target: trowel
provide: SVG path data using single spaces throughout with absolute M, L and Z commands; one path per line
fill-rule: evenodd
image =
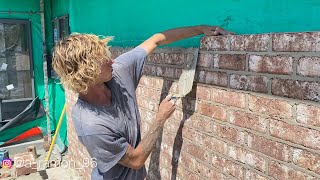
M 193 54 L 187 54 L 187 68 L 182 70 L 182 73 L 179 79 L 178 85 L 179 87 L 179 92 L 178 94 L 174 94 L 171 99 L 175 100 L 179 100 L 178 99 L 186 96 L 192 89 L 193 84 L 195 75 L 196 67 L 198 59 L 199 48 L 195 49 Z

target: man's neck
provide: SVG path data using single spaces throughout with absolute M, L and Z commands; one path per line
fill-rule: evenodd
M 87 93 L 85 94 L 79 93 L 79 98 L 84 101 L 85 101 L 90 104 L 92 104 L 98 106 L 102 106 L 104 105 L 111 106 L 112 102 L 111 90 L 104 84 L 100 84 L 98 85 L 94 85 L 89 87 Z

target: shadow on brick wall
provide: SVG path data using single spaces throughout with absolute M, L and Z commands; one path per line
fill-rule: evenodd
M 195 110 L 195 106 L 189 105 L 191 104 L 195 104 L 196 98 L 191 95 L 192 96 L 187 98 L 189 99 L 183 98 L 181 99 L 182 103 L 182 108 L 183 116 L 180 122 L 178 131 L 177 132 L 175 136 L 174 141 L 172 153 L 171 166 L 172 164 L 171 171 L 171 180 L 176 180 L 177 178 L 177 172 L 179 164 L 179 160 L 183 143 L 183 137 L 182 130 L 184 126 L 185 121 L 194 114 Z M 158 139 L 156 144 L 156 148 L 151 153 L 147 179 L 150 180 L 161 180 L 160 163 L 161 146 L 163 137 L 163 130 L 162 128 L 161 134 Z M 164 98 L 168 95 L 168 92 L 171 87 L 173 83 L 173 81 L 164 79 L 164 84 L 161 91 L 161 97 L 159 103 L 160 104 Z M 191 93 L 188 94 L 194 94 L 196 93 L 196 89 L 195 87 Z

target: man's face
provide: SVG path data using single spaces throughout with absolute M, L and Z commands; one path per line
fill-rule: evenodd
M 110 61 L 103 63 L 105 64 L 102 64 L 101 68 L 101 72 L 98 78 L 97 83 L 101 83 L 110 81 L 112 78 L 112 74 L 113 68 L 112 70 L 112 65 L 114 62 L 114 60 L 108 60 Z

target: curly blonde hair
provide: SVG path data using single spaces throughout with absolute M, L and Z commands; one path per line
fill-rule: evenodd
M 55 47 L 53 53 L 53 68 L 56 72 L 60 78 L 61 82 L 65 88 L 67 88 L 77 93 L 86 93 L 90 85 L 94 84 L 98 77 L 101 72 L 101 65 L 111 59 L 111 54 L 109 50 L 109 46 L 106 45 L 113 37 L 103 37 L 101 40 L 98 36 L 91 34 L 83 34 L 75 33 L 60 41 Z

